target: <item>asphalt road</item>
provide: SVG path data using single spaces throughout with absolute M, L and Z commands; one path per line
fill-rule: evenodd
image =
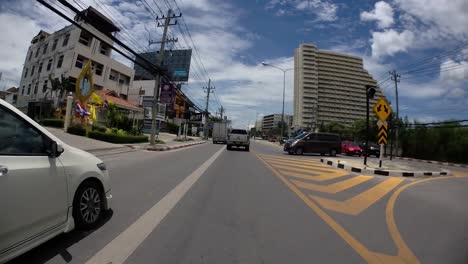
M 352 174 L 318 163 L 320 156 L 287 156 L 275 147 L 253 142 L 251 152 L 226 150 L 224 145 L 205 144 L 169 152 L 136 151 L 102 156 L 112 176 L 113 209 L 96 229 L 88 232 L 76 231 L 62 235 L 15 259 L 10 263 L 233 263 L 468 263 L 468 176 L 468 172 L 455 172 L 459 177 L 412 179 Z

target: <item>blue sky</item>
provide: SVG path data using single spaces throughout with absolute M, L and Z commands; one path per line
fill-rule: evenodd
M 281 112 L 282 86 L 282 71 L 260 66 L 262 60 L 286 69 L 293 67 L 293 51 L 302 42 L 315 43 L 319 48 L 357 55 L 363 57 L 366 68 L 379 82 L 388 78 L 388 71 L 395 69 L 402 74 L 400 89 L 400 114 L 424 122 L 448 119 L 465 119 L 468 115 L 468 26 L 468 5 L 465 0 L 451 0 L 449 5 L 441 5 L 439 0 L 345 1 L 317 0 L 249 0 L 235 1 L 203 0 L 176 0 L 184 16 L 179 25 L 188 24 L 193 42 L 180 26 L 171 27 L 171 35 L 180 39 L 174 48 L 197 47 L 192 59 L 191 80 L 183 90 L 200 105 L 204 105 L 203 87 L 210 77 L 216 89 L 210 104 L 212 113 L 222 104 L 227 110 L 227 114 L 238 127 L 252 124 L 257 116 Z M 31 38 L 41 29 L 52 32 L 66 25 L 65 21 L 32 0 L 9 1 L 0 2 L 0 69 L 3 73 L 3 81 L 0 86 L 18 85 L 23 61 Z M 125 29 L 118 37 L 122 39 L 133 39 L 127 43 L 139 52 L 157 48 L 147 46 L 148 30 L 154 40 L 161 36 L 161 30 L 155 28 L 148 8 L 159 14 L 159 7 L 164 13 L 169 5 L 178 11 L 174 0 L 119 1 L 107 0 L 82 0 L 76 2 L 94 6 L 102 12 L 107 13 Z M 292 114 L 293 72 L 287 73 L 286 112 Z M 394 101 L 394 90 L 391 81 L 382 82 L 383 92 L 390 101 Z

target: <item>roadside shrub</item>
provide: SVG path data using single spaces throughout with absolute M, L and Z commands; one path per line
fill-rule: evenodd
M 177 124 L 173 123 L 166 123 L 165 129 L 167 133 L 176 134 L 178 133 L 179 127 Z
M 67 131 L 68 133 L 81 136 L 86 136 L 86 131 L 87 133 L 86 129 L 80 126 L 72 126 L 67 129 Z
M 193 141 L 193 139 L 191 138 L 183 139 L 185 138 L 177 138 L 173 140 L 179 142 Z
M 40 121 L 41 125 L 49 127 L 53 127 L 62 128 L 64 127 L 64 120 L 62 119 L 44 119 Z
M 92 129 L 92 131 L 96 131 L 105 133 L 107 130 L 108 129 L 104 126 L 99 125 L 95 124 L 93 124 Z
M 105 133 L 97 131 L 91 131 L 88 133 L 88 137 L 91 138 L 103 141 L 122 144 L 123 143 L 135 143 L 148 142 L 148 137 L 146 136 L 137 136 L 125 135 L 121 135 L 114 133 Z

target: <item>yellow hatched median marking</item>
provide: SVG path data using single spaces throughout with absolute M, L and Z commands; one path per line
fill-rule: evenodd
M 319 181 L 319 182 L 333 179 L 343 177 L 349 175 L 345 172 L 339 171 L 334 172 L 326 171 L 318 171 L 313 173 L 311 172 L 306 174 L 302 173 L 298 173 L 293 171 L 279 169 L 277 170 L 283 174 L 283 175 L 308 180 L 315 181 Z
M 277 170 L 260 157 L 260 155 L 256 154 L 259 159 L 287 186 L 317 214 L 321 218 L 344 240 L 368 263 L 383 264 L 407 264 L 412 263 L 416 264 L 420 263 L 418 260 L 404 242 L 400 243 L 397 243 L 398 251 L 398 256 L 393 256 L 371 251 L 356 239 L 345 229 L 339 224 L 314 202 L 303 193 L 294 185 L 283 176 L 279 170 Z
M 264 157 L 265 160 L 270 161 L 282 162 L 294 164 L 321 164 L 320 162 L 315 160 L 301 159 L 282 158 L 278 157 Z
M 342 181 L 328 185 L 319 185 L 305 182 L 297 180 L 291 180 L 296 186 L 305 189 L 322 192 L 325 193 L 335 194 L 358 185 L 369 180 L 370 179 L 374 177 L 370 176 L 360 175 L 355 177 Z
M 309 196 L 313 199 L 320 205 L 324 208 L 334 211 L 355 216 L 359 214 L 368 208 L 379 200 L 405 180 L 399 178 L 390 178 L 367 190 L 347 200 L 343 201 L 338 201 L 330 199 L 327 199 L 311 195 Z
M 334 169 L 329 166 L 327 166 L 320 164 L 309 164 L 302 163 L 298 164 L 292 164 L 291 166 L 287 166 L 287 167 L 298 168 L 302 168 L 306 169 L 313 170 L 317 169 L 327 171 L 339 171 L 336 169 Z M 267 161 L 275 167 L 280 166 L 291 165 L 283 162 L 271 161 Z

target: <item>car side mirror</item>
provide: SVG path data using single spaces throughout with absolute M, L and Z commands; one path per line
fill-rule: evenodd
M 50 149 L 48 153 L 49 155 L 49 157 L 51 157 L 55 158 L 60 156 L 64 151 L 63 147 L 62 145 L 57 143 L 56 141 L 53 141 L 52 140 Z

